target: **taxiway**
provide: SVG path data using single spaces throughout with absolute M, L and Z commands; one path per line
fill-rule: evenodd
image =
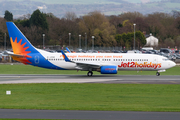
M 133 75 L 95 75 L 91 77 L 89 77 L 85 75 L 0 75 L 0 84 L 4 84 L 23 83 L 115 83 L 120 84 L 120 83 L 139 84 L 180 84 L 180 76 L 157 76 Z

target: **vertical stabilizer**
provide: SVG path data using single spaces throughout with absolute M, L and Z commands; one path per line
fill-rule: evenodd
M 31 64 L 31 63 L 28 59 L 33 57 L 29 54 L 34 53 L 38 53 L 38 52 L 34 46 L 32 46 L 32 45 L 19 29 L 17 27 L 13 22 L 6 22 L 7 27 L 11 43 L 13 51 L 13 52 L 15 55 L 16 56 L 12 56 L 14 60 L 16 60 L 25 64 Z M 20 57 L 21 56 L 23 57 Z
M 38 52 L 35 48 L 28 40 L 23 34 L 17 27 L 13 22 L 6 22 L 7 27 L 11 43 L 13 51 L 16 54 L 25 55 L 29 53 L 36 53 Z

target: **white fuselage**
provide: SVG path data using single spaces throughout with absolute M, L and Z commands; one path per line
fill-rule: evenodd
M 118 70 L 160 70 L 164 70 L 172 67 L 176 65 L 173 61 L 169 60 L 165 57 L 157 55 L 149 54 L 135 54 L 117 53 L 66 53 L 67 56 L 71 61 L 83 63 L 88 63 L 101 66 L 106 66 L 111 65 L 118 66 Z M 47 60 L 56 66 L 69 70 L 76 70 L 76 63 L 68 62 L 65 61 L 61 53 L 51 53 L 40 51 L 40 52 L 44 57 Z

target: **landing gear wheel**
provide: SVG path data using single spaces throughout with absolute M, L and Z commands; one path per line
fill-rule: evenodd
M 160 76 L 160 73 L 158 72 L 157 71 L 156 76 Z
M 87 74 L 87 76 L 92 76 L 93 74 L 92 70 L 91 72 L 90 70 Z

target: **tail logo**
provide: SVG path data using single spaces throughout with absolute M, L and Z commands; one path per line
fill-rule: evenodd
M 26 64 L 30 63 L 31 65 L 31 62 L 26 58 L 33 58 L 30 56 L 26 54 L 28 54 L 32 52 L 30 51 L 25 51 L 30 47 L 24 47 L 26 44 L 26 42 L 22 44 L 21 41 L 22 43 L 22 39 L 18 42 L 17 43 L 17 38 L 16 36 L 14 43 L 13 40 L 14 39 L 10 38 L 11 39 L 11 43 L 14 54 L 22 55 L 24 57 L 17 57 L 13 56 L 13 59 L 23 63 Z

